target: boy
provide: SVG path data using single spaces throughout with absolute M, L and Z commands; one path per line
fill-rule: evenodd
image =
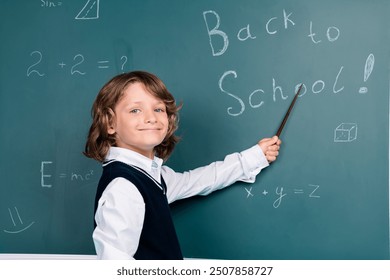
M 169 204 L 174 201 L 196 195 L 205 195 L 230 185 L 237 181 L 254 182 L 257 174 L 278 156 L 281 142 L 277 136 L 263 139 L 250 149 L 226 156 L 224 160 L 183 173 L 178 173 L 163 164 L 172 152 L 178 139 L 174 134 L 177 128 L 177 114 L 180 108 L 161 80 L 150 72 L 136 71 L 116 76 L 103 86 L 94 103 L 92 111 L 93 118 L 84 154 L 103 163 L 103 173 L 98 186 L 95 203 L 95 219 L 96 225 L 93 236 L 98 259 L 179 259 L 183 258 L 170 213 Z

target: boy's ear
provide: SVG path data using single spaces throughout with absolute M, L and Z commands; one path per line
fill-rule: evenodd
M 114 127 L 110 126 L 109 126 L 107 130 L 107 132 L 110 136 L 111 135 L 115 134 L 115 130 Z
M 116 133 L 115 126 L 115 115 L 112 109 L 110 107 L 106 116 L 107 132 L 108 134 L 112 135 Z

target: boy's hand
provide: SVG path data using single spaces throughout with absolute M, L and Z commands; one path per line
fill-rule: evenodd
M 268 161 L 270 163 L 276 160 L 278 155 L 279 155 L 279 151 L 281 143 L 281 140 L 276 136 L 271 137 L 273 138 L 265 138 L 259 141 L 258 144 L 262 150 Z

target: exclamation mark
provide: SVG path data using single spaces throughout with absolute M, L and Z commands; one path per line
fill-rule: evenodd
M 367 57 L 364 70 L 364 82 L 366 82 L 370 76 L 374 67 L 375 59 L 373 54 L 371 54 Z M 360 87 L 359 92 L 360 94 L 364 94 L 368 92 L 368 88 L 366 87 Z

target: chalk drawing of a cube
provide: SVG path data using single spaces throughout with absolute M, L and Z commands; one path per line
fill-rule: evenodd
M 355 123 L 342 123 L 335 129 L 334 134 L 334 142 L 351 142 L 357 139 L 357 124 Z

